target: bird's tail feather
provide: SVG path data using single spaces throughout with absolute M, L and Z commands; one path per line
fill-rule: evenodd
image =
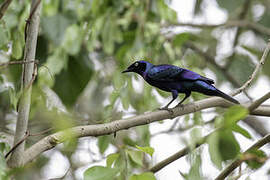
M 217 96 L 221 97 L 231 102 L 236 104 L 240 104 L 237 100 L 228 95 L 217 89 L 216 93 L 217 91 Z

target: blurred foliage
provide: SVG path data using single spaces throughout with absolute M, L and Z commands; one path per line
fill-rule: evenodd
M 134 61 L 142 58 L 157 64 L 172 64 L 188 68 L 206 76 L 204 69 L 212 71 L 216 75 L 217 85 L 229 81 L 223 70 L 215 66 L 206 59 L 196 52 L 186 48 L 185 43 L 190 42 L 203 51 L 216 59 L 217 64 L 227 64 L 225 71 L 240 84 L 244 83 L 253 71 L 256 62 L 260 57 L 268 37 L 264 34 L 260 34 L 252 29 L 242 28 L 239 37 L 246 38 L 248 33 L 253 33 L 252 43 L 247 43 L 240 39 L 236 44 L 236 48 L 225 55 L 219 52 L 225 33 L 232 32 L 233 28 L 200 28 L 181 31 L 175 30 L 167 25 L 176 24 L 181 17 L 177 17 L 177 13 L 170 7 L 171 1 L 167 0 L 72 0 L 43 0 L 40 27 L 36 52 L 36 58 L 39 62 L 38 75 L 33 85 L 32 103 L 29 124 L 30 132 L 37 132 L 53 127 L 53 131 L 65 129 L 76 125 L 104 123 L 120 119 L 125 115 L 134 115 L 153 110 L 161 106 L 154 91 L 164 98 L 169 97 L 171 93 L 166 93 L 159 90 L 155 90 L 135 75 L 122 75 L 121 71 Z M 111 179 L 112 175 L 115 179 L 146 180 L 155 179 L 154 173 L 144 172 L 150 165 L 154 151 L 150 144 L 151 136 L 148 124 L 123 132 L 118 132 L 115 139 L 112 135 L 98 137 L 96 144 L 101 158 L 106 158 L 106 166 L 92 166 L 84 172 L 84 179 Z M 215 127 L 222 128 L 210 136 L 207 141 L 212 162 L 220 169 L 229 161 L 241 155 L 238 139 L 235 138 L 235 133 L 239 133 L 247 138 L 252 138 L 249 132 L 236 122 L 245 118 L 249 112 L 244 108 L 239 106 L 234 106 L 222 114 L 216 111 L 220 115 L 215 122 Z M 22 60 L 25 46 L 24 37 L 25 21 L 29 15 L 30 5 L 30 0 L 12 2 L 0 22 L 0 63 Z M 20 87 L 21 65 L 11 65 L 5 68 L 0 66 L 0 130 L 9 133 L 14 132 L 17 104 L 21 95 Z M 4 148 L 10 147 L 1 135 L 0 140 L 0 179 L 8 178 L 10 174 L 14 174 L 21 179 L 28 179 L 34 174 L 36 179 L 41 176 L 39 172 L 49 163 L 47 156 L 41 156 L 37 162 L 39 166 L 30 165 L 25 168 L 8 171 L 3 157 Z M 269 2 L 265 0 L 252 0 L 247 13 L 246 20 L 257 23 L 269 29 Z M 185 116 L 185 123 L 196 125 L 190 132 L 189 146 L 193 148 L 202 136 L 204 117 L 202 112 L 197 112 L 192 115 Z M 80 150 L 80 141 L 74 138 L 55 150 L 68 158 L 72 171 L 84 166 L 74 160 L 73 155 Z M 226 12 L 229 20 L 238 18 L 247 0 L 217 0 L 217 6 Z M 204 177 L 201 170 L 202 162 L 201 154 L 197 152 L 189 163 L 191 168 L 188 173 L 181 173 L 185 179 L 198 179 Z M 194 18 L 203 17 L 208 0 L 196 0 L 194 6 Z M 263 74 L 269 79 L 270 56 L 263 68 Z M 250 160 L 248 164 L 250 168 L 258 168 L 264 163 Z M 194 92 L 190 101 L 195 101 L 206 97 Z M 29 137 L 28 145 L 32 144 L 42 137 Z M 259 16 L 251 8 L 262 7 L 262 12 Z M 258 151 L 251 152 L 260 158 L 264 157 L 264 152 Z M 107 154 L 110 147 L 115 149 L 115 153 Z M 0 5 L 5 1 L 1 0 Z

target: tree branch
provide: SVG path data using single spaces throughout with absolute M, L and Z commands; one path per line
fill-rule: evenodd
M 188 146 L 184 148 L 172 155 L 158 163 L 149 170 L 150 171 L 154 173 L 158 172 L 160 170 L 171 163 L 184 156 L 189 153 L 191 149 Z M 211 133 L 210 134 L 204 137 L 198 142 L 196 144 L 194 148 L 196 149 L 197 148 L 203 144 L 205 143 L 203 142 L 205 142 L 207 138 Z
M 44 138 L 33 145 L 24 152 L 22 156 L 23 160 L 23 165 L 31 161 L 37 157 L 41 153 L 54 147 L 58 144 L 63 142 L 73 137 L 80 138 L 78 137 L 95 136 L 99 136 L 111 134 L 115 133 L 115 132 L 133 127 L 143 125 L 162 120 L 174 118 L 179 116 L 214 107 L 228 107 L 233 105 L 225 100 L 218 97 L 212 97 L 192 103 L 179 107 L 172 109 L 172 113 L 165 110 L 158 111 L 147 113 L 133 117 L 115 121 L 109 123 L 93 125 L 79 126 L 55 133 Z M 250 113 L 255 115 L 270 116 L 270 106 L 261 106 Z
M 241 86 L 237 80 L 228 72 L 227 71 L 225 68 L 216 63 L 215 58 L 206 53 L 201 50 L 196 46 L 192 43 L 191 42 L 187 42 L 183 45 L 186 47 L 191 49 L 198 54 L 203 57 L 203 58 L 214 66 L 223 73 L 228 80 L 234 85 L 232 86 L 239 87 Z M 244 90 L 244 94 L 245 93 L 248 98 L 249 96 Z
M 259 71 L 261 67 L 265 62 L 269 53 L 270 47 L 270 40 L 269 40 L 267 45 L 264 51 L 260 61 L 256 66 L 252 74 L 249 78 L 248 81 L 245 82 L 243 86 L 238 89 L 233 93 L 231 94 L 234 96 L 240 93 L 248 87 L 255 78 Z
M 262 103 L 270 98 L 270 92 L 269 92 L 263 96 L 255 101 L 248 107 L 249 111 L 252 111 L 261 105 Z
M 270 36 L 270 28 L 268 28 L 258 23 L 247 21 L 249 20 L 228 20 L 227 22 L 220 24 L 216 24 L 210 25 L 212 24 L 203 24 L 185 23 L 179 23 L 167 25 L 165 25 L 165 27 L 176 26 L 188 26 L 196 28 L 211 28 L 226 27 L 224 28 L 233 27 L 239 27 L 252 29 L 254 31 L 258 32 L 258 33 Z
M 237 159 L 221 172 L 216 178 L 216 180 L 222 180 L 226 178 L 229 174 L 241 164 L 244 160 L 242 160 L 238 158 L 239 159 Z M 243 154 L 247 153 L 253 149 L 257 149 L 260 148 L 266 144 L 270 142 L 270 134 L 267 135 L 258 141 L 244 152 Z
M 5 0 L 7 1 L 3 2 L 0 8 L 0 20 L 1 20 L 5 13 L 8 7 L 12 1 L 13 0 Z
M 21 87 L 23 91 L 23 93 L 20 99 L 18 109 L 18 117 L 16 125 L 16 130 L 14 140 L 14 147 L 22 138 L 27 130 L 29 113 L 30 109 L 31 99 L 31 94 L 32 88 L 31 84 L 33 77 L 35 67 L 34 63 L 24 63 L 23 66 L 22 79 L 22 83 Z M 36 9 L 35 7 L 37 0 L 32 0 L 30 14 L 34 13 L 29 20 L 29 26 L 27 29 L 27 36 L 24 54 L 24 61 L 32 61 L 35 57 L 37 40 L 40 18 L 40 12 L 41 8 L 39 5 Z M 23 141 L 13 152 L 8 162 L 9 167 L 17 167 L 23 164 L 22 155 L 24 151 L 25 142 Z

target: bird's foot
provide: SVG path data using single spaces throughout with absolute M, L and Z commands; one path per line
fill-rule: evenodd
M 175 106 L 176 107 L 181 107 L 185 106 L 181 103 L 180 103 Z
M 172 115 L 173 113 L 173 112 L 172 108 L 168 108 L 166 105 L 165 107 L 159 108 L 157 109 L 160 110 L 165 110 L 171 113 Z

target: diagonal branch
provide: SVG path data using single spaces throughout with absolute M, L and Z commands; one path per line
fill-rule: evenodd
M 191 49 L 198 54 L 203 57 L 203 58 L 214 66 L 225 75 L 225 77 L 234 85 L 232 86 L 239 87 L 241 86 L 237 80 L 223 67 L 216 63 L 215 58 L 210 55 L 209 54 L 204 52 L 192 43 L 191 42 L 187 42 L 183 45 L 186 47 Z M 249 96 L 244 90 L 244 94 L 245 93 L 248 98 Z
M 264 51 L 260 61 L 256 66 L 252 74 L 249 78 L 248 81 L 245 82 L 243 86 L 238 89 L 233 93 L 231 94 L 234 96 L 240 93 L 248 87 L 255 78 L 259 71 L 261 67 L 265 62 L 269 53 L 270 47 L 270 40 L 269 40 L 267 45 Z
M 180 116 L 198 111 L 205 109 L 216 107 L 228 107 L 232 105 L 232 104 L 218 97 L 212 97 L 192 103 L 179 107 L 172 109 L 172 113 L 165 110 L 151 112 L 133 117 L 125 119 L 115 121 L 103 124 L 79 126 L 55 133 L 44 138 L 33 145 L 24 152 L 22 156 L 23 160 L 23 165 L 33 160 L 41 153 L 54 147 L 58 144 L 63 142 L 70 138 L 74 137 L 79 138 L 79 137 L 94 136 L 100 136 L 105 135 L 112 134 L 118 131 L 128 129 L 137 126 L 143 125 L 162 120 L 174 118 Z M 261 106 L 250 113 L 255 115 L 270 116 L 270 106 Z
M 255 101 L 248 107 L 249 111 L 251 111 L 255 109 L 261 105 L 262 103 L 270 98 L 270 92 L 269 92 L 263 96 Z
M 235 169 L 244 161 L 240 159 L 237 159 L 233 162 L 219 174 L 216 178 L 216 180 L 222 180 L 224 179 Z M 267 135 L 258 141 L 244 152 L 244 154 L 249 152 L 250 151 L 254 149 L 258 149 L 265 145 L 266 144 L 270 142 L 270 134 Z

